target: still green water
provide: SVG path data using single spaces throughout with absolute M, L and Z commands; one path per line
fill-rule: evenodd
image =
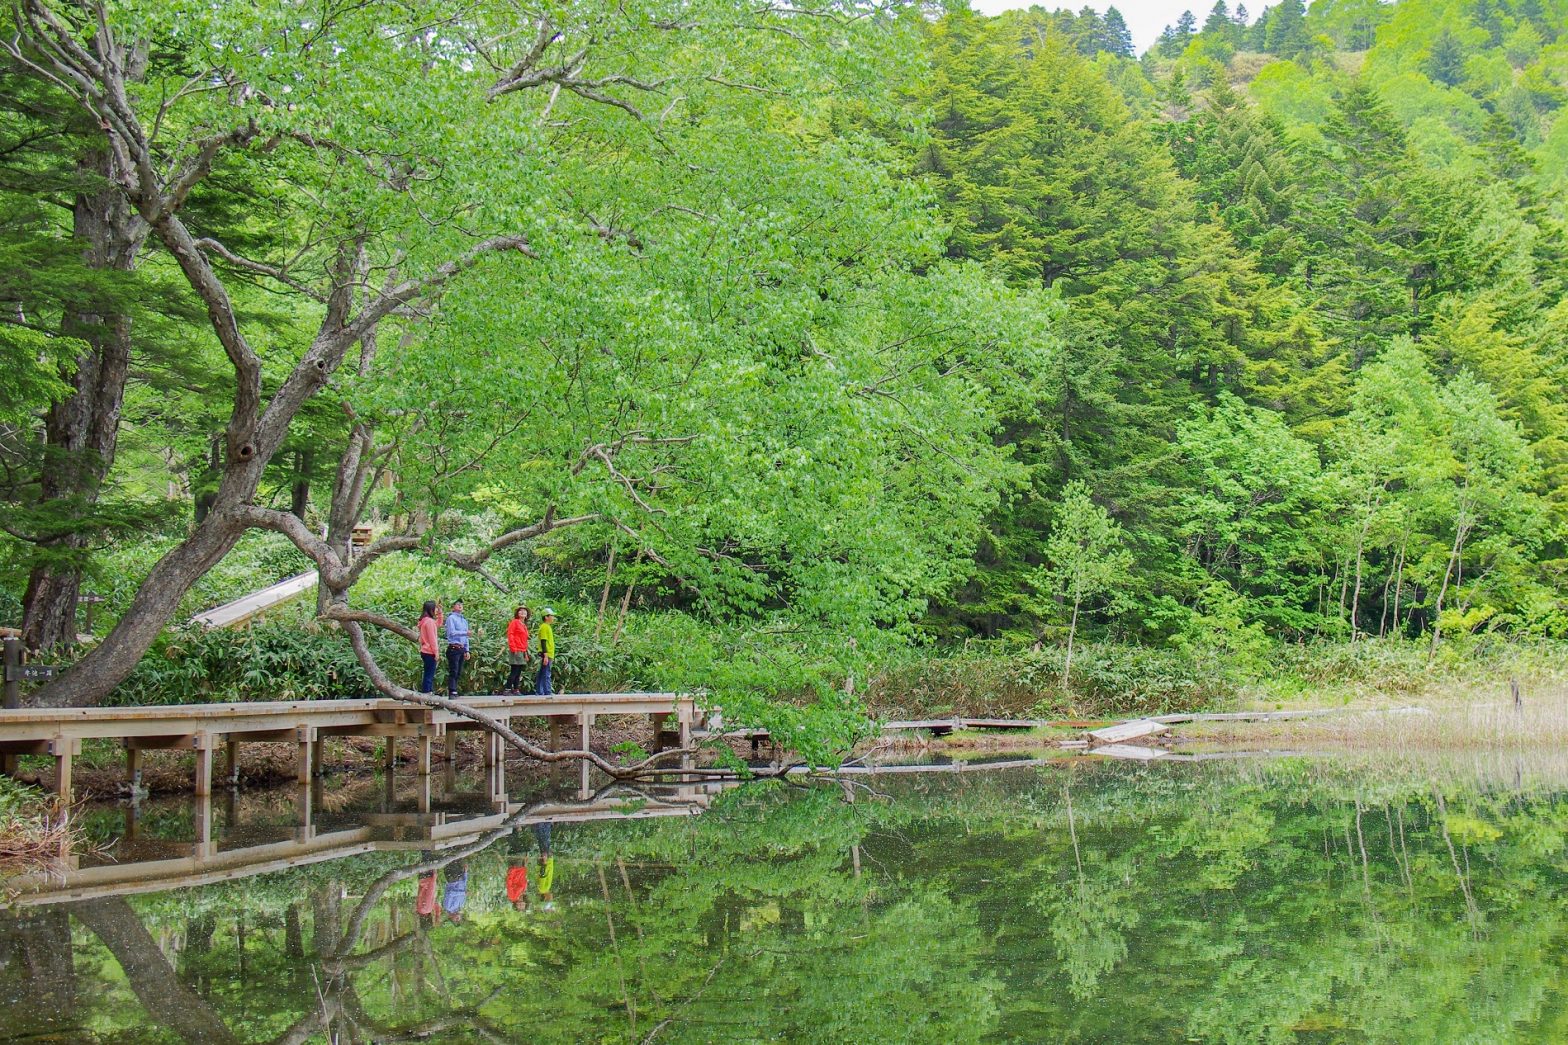
M 453 835 L 452 849 L 422 849 L 381 805 L 377 845 L 357 855 L 196 886 L 15 907 L 0 914 L 0 1041 L 872 1042 L 1568 1042 L 1568 789 L 1530 781 L 1523 772 L 1364 768 L 1319 758 L 1133 764 L 1076 760 L 1007 771 L 858 777 L 851 785 L 745 785 L 715 796 L 701 815 L 552 823 Z M 225 824 L 226 849 L 255 842 L 244 830 L 289 816 L 285 801 Z M 377 817 L 345 799 L 318 828 L 325 835 Z M 462 854 L 425 885 L 425 900 L 458 915 L 421 915 L 421 865 Z M 511 868 L 527 869 L 521 904 L 507 900 Z M 187 826 L 172 814 L 162 829 L 172 837 Z M 643 812 L 680 800 L 663 794 Z

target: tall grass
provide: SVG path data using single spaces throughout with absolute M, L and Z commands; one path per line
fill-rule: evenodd
M 69 846 L 73 829 L 68 811 L 51 797 L 6 777 L 0 776 L 0 895 L 4 894 L 5 881 L 14 876 L 46 870 L 54 866 Z

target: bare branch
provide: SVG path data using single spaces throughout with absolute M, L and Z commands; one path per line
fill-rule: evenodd
M 247 125 L 204 139 L 193 156 L 186 160 L 161 202 L 162 207 L 171 211 L 178 210 L 185 200 L 192 188 L 210 173 L 213 161 L 225 146 L 237 144 L 242 145 L 248 143 L 259 133 L 253 117 Z
M 364 308 L 337 336 L 349 344 L 358 341 L 385 316 L 411 301 L 430 296 L 459 274 L 474 266 L 485 255 L 512 249 L 530 258 L 538 259 L 525 236 L 514 235 L 494 237 L 481 242 L 459 257 L 443 263 L 425 276 L 407 280 L 381 294 Z
M 554 530 L 598 521 L 602 517 L 595 513 L 561 519 L 555 517 L 555 508 L 552 504 L 546 511 L 544 518 L 532 525 L 512 530 L 494 539 L 489 546 L 476 553 L 447 553 L 446 558 L 454 564 L 464 569 L 475 570 L 495 553 L 519 542 L 541 536 Z
M 319 302 L 325 303 L 327 297 L 318 290 L 288 275 L 284 268 L 251 260 L 235 253 L 218 241 L 211 238 L 202 238 L 194 241 L 196 246 L 204 252 L 216 255 L 235 267 L 245 271 L 268 277 Z

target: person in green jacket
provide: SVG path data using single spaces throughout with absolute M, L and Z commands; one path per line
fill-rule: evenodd
M 536 679 L 536 695 L 548 696 L 553 695 L 552 678 L 551 674 L 555 656 L 555 640 L 553 627 L 555 616 L 553 609 L 546 607 L 543 611 L 543 622 L 538 629 L 540 664 Z

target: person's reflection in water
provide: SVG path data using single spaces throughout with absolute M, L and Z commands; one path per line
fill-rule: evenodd
M 434 924 L 436 914 L 439 909 L 437 899 L 437 872 L 433 870 L 420 876 L 417 885 L 415 910 L 421 926 L 427 929 Z
M 518 912 L 526 912 L 528 908 L 527 888 L 528 886 L 527 851 L 523 837 L 523 829 L 519 825 L 507 839 L 508 866 L 505 882 L 507 899 Z
M 442 907 L 447 917 L 454 921 L 462 921 L 462 911 L 467 899 L 468 873 L 467 860 L 456 860 L 444 868 L 443 875 L 445 886 L 442 902 Z
M 555 870 L 555 863 L 551 845 L 551 822 L 542 822 L 534 825 L 533 829 L 540 852 L 541 866 L 538 887 L 542 910 L 553 910 L 553 889 Z

